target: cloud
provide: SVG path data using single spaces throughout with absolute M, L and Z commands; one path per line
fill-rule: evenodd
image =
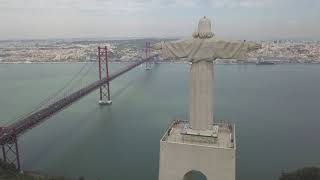
M 210 6 L 214 8 L 258 8 L 267 6 L 274 3 L 277 0 L 0 0 L 0 10 L 17 9 L 21 9 L 26 10 L 30 9 L 35 10 L 42 10 L 46 9 L 57 10 L 70 10 L 74 11 L 94 13 L 115 14 L 123 14 L 127 15 L 142 12 L 147 12 L 152 13 L 153 10 L 170 8 L 173 9 L 177 8 L 180 9 L 187 8 L 191 8 L 195 9 L 203 7 Z
M 209 0 L 209 4 L 213 7 L 218 8 L 255 8 L 261 8 L 272 5 L 277 1 L 274 0 Z
M 259 34 L 269 31 L 276 35 L 281 26 L 283 31 L 288 33 L 299 30 L 299 33 L 313 34 L 319 35 L 319 25 L 316 23 L 319 18 L 318 8 L 320 4 L 317 0 L 308 0 L 304 1 L 294 0 L 0 0 L 0 20 L 2 24 L 0 31 L 0 38 L 21 37 L 67 37 L 124 36 L 155 36 L 159 35 L 168 36 L 179 36 L 190 35 L 196 26 L 198 18 L 203 15 L 217 18 L 216 27 L 215 29 L 219 34 L 227 36 L 232 35 L 236 37 L 245 36 L 253 36 L 254 33 Z M 270 8 L 270 14 L 266 15 L 264 8 Z M 236 32 L 234 27 L 237 27 Z
M 299 22 L 298 21 L 297 19 L 290 18 L 292 19 L 288 19 L 287 23 L 290 25 L 295 25 Z

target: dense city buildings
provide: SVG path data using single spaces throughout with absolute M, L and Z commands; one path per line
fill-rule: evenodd
M 118 61 L 127 61 L 136 57 L 140 57 L 143 53 L 143 45 L 140 45 L 140 40 L 130 40 L 129 43 L 126 41 L 87 41 L 89 40 L 83 41 L 49 40 L 28 40 L 24 41 L 0 41 L 0 62 L 22 62 L 26 63 L 39 62 L 76 62 L 91 61 L 95 61 L 97 56 L 97 46 L 107 46 L 109 54 L 108 55 L 111 60 Z
M 262 46 L 263 48 L 257 51 L 255 55 L 256 56 L 261 57 L 266 59 L 270 59 L 288 62 L 299 63 L 319 63 L 320 61 L 320 42 L 302 41 L 288 41 L 277 40 L 273 41 L 268 41 L 262 42 Z

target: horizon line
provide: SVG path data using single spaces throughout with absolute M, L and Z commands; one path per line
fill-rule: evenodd
M 40 38 L 13 38 L 1 39 L 0 37 L 0 42 L 11 41 L 36 41 L 55 40 L 132 40 L 151 39 L 177 39 L 190 38 L 187 36 L 116 36 L 112 37 L 59 37 L 52 37 L 44 38 L 46 37 Z M 304 37 L 306 38 L 299 37 L 296 37 L 292 38 L 271 38 L 257 39 L 252 41 L 273 41 L 277 40 L 288 41 L 316 41 L 316 42 L 320 41 L 320 39 L 316 38 L 313 39 L 309 37 L 310 38 Z M 236 39 L 239 40 L 246 40 L 242 38 L 243 39 Z

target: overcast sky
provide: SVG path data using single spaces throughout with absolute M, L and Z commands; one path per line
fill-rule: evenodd
M 213 19 L 214 32 L 218 36 L 233 39 L 250 39 L 254 40 L 269 39 L 320 39 L 320 0 L 0 0 L 0 39 L 21 39 L 44 38 L 98 38 L 121 37 L 163 37 L 190 36 L 195 29 L 199 18 L 205 15 Z

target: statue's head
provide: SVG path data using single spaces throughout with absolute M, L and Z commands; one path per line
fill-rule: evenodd
M 211 23 L 210 19 L 205 16 L 199 20 L 198 27 L 197 31 L 193 33 L 193 37 L 196 38 L 204 39 L 208 38 L 212 38 L 214 35 L 214 34 L 211 30 Z

